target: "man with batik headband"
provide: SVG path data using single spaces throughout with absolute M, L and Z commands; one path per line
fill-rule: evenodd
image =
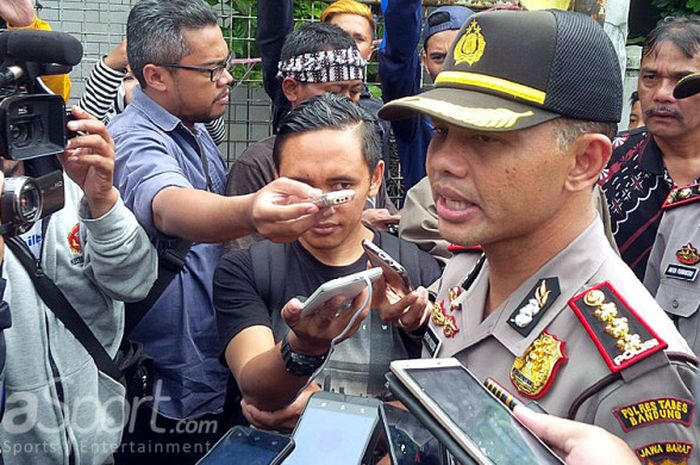
M 436 204 L 440 233 L 450 242 L 464 246 L 481 245 L 484 254 L 474 268 L 469 256 L 458 255 L 447 265 L 424 339 L 424 356 L 457 357 L 481 380 L 492 379 L 526 404 L 535 400 L 545 412 L 600 426 L 623 439 L 645 464 L 698 464 L 695 406 L 690 387 L 698 362 L 672 322 L 608 244 L 592 202 L 592 191 L 612 152 L 610 137 L 614 136 L 622 105 L 622 86 L 614 48 L 600 26 L 584 15 L 554 10 L 526 12 L 506 11 L 479 13 L 471 17 L 459 32 L 433 90 L 389 103 L 379 112 L 383 118 L 396 119 L 422 114 L 430 117 L 437 130 L 428 148 L 427 170 Z M 460 386 L 447 385 L 445 389 L 459 396 Z
M 337 26 L 325 23 L 312 23 L 303 25 L 289 34 L 283 46 L 277 74 L 277 78 L 286 99 L 293 107 L 312 97 L 328 93 L 345 96 L 358 103 L 360 99 L 365 62 L 351 37 Z M 272 155 L 275 138 L 274 135 L 249 146 L 236 160 L 230 170 L 226 190 L 227 195 L 242 195 L 255 192 L 274 180 L 277 176 Z M 387 197 L 384 181 L 378 195 L 368 200 L 363 218 L 370 217 L 378 210 L 387 208 L 394 209 Z M 259 235 L 254 234 L 228 243 L 228 249 L 242 249 L 262 239 Z

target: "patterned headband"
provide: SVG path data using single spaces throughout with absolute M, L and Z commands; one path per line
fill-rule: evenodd
M 290 77 L 300 82 L 309 83 L 334 82 L 362 79 L 364 66 L 366 62 L 360 55 L 358 50 L 354 48 L 337 49 L 304 54 L 292 57 L 284 61 L 280 61 L 278 67 L 279 71 L 277 77 Z

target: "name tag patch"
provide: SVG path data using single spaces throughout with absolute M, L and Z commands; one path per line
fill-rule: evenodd
M 694 403 L 690 400 L 671 398 L 656 398 L 617 408 L 613 412 L 625 432 L 658 423 L 678 423 L 687 426 L 691 424 L 694 411 Z
M 679 279 L 689 281 L 695 281 L 698 273 L 698 269 L 694 267 L 685 266 L 676 264 L 669 264 L 665 272 L 665 275 L 670 278 Z
M 432 358 L 434 358 L 438 356 L 442 343 L 441 339 L 438 335 L 436 330 L 429 324 L 424 334 L 422 339 L 422 343 L 424 347 Z

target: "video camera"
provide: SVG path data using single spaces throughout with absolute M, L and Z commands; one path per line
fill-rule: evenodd
M 0 227 L 0 235 L 11 236 L 23 233 L 30 229 L 36 221 L 62 208 L 64 204 L 63 178 L 60 166 L 55 156 L 63 152 L 67 138 L 71 137 L 66 128 L 67 118 L 65 104 L 61 96 L 51 94 L 38 77 L 45 75 L 67 74 L 82 59 L 83 49 L 79 41 L 71 36 L 60 32 L 33 30 L 1 30 L 0 35 L 0 121 L 0 158 L 24 163 L 26 173 L 38 177 L 24 176 L 10 177 L 5 179 L 0 200 L 0 214 L 3 223 Z

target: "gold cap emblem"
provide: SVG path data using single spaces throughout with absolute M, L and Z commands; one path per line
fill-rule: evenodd
M 481 32 L 481 28 L 474 19 L 468 27 L 463 35 L 456 44 L 453 54 L 456 66 L 462 63 L 466 63 L 470 66 L 479 61 L 483 54 L 485 46 L 485 39 Z

